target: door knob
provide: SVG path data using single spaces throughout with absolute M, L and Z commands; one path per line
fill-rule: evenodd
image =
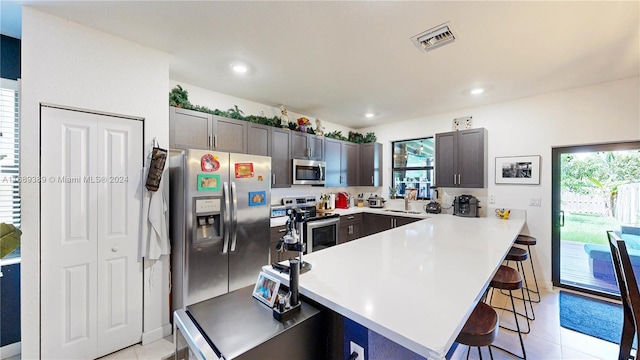
M 119 246 L 116 246 L 112 247 L 111 251 L 113 252 L 117 252 L 119 248 L 117 247 Z

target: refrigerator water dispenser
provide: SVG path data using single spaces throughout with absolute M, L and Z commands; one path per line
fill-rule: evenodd
M 221 239 L 222 227 L 220 204 L 221 198 L 196 198 L 194 201 L 194 213 L 195 211 L 194 218 L 196 222 L 194 228 L 196 229 L 194 239 L 194 243 L 204 243 L 214 241 Z

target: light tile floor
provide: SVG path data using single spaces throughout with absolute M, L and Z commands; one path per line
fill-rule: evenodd
M 542 301 L 534 306 L 536 320 L 531 323 L 531 332 L 523 336 L 528 359 L 544 360 L 563 359 L 585 360 L 598 359 L 616 359 L 618 354 L 618 345 L 569 330 L 560 327 L 559 312 L 559 290 L 555 289 L 551 291 L 542 289 Z M 119 360 L 148 359 L 163 360 L 173 353 L 172 335 L 144 346 L 138 344 L 101 358 L 101 360 Z M 495 344 L 520 354 L 520 344 L 517 334 L 501 329 Z M 513 314 L 505 311 L 499 311 L 501 323 L 507 326 L 514 326 Z M 507 297 L 496 292 L 493 302 L 494 305 L 505 307 L 510 304 Z M 461 360 L 466 358 L 467 347 L 461 344 L 454 353 L 452 359 Z M 498 350 L 493 350 L 494 359 L 513 359 L 512 356 Z M 471 348 L 470 359 L 478 359 L 477 350 Z M 488 359 L 488 353 L 485 347 L 483 353 L 483 358 Z
M 577 360 L 598 359 L 617 359 L 619 347 L 615 344 L 560 327 L 559 306 L 559 289 L 551 291 L 542 289 L 542 301 L 534 306 L 536 320 L 531 322 L 531 332 L 522 336 L 528 359 L 573 359 Z M 520 343 L 517 333 L 500 329 L 495 344 L 521 355 Z M 506 311 L 498 311 L 501 324 L 515 329 L 513 314 Z M 509 298 L 497 292 L 492 303 L 501 307 L 510 308 Z M 453 355 L 452 359 L 457 360 L 466 359 L 467 347 L 460 344 Z M 496 349 L 492 349 L 494 359 L 512 359 L 515 357 Z M 478 359 L 477 349 L 473 348 L 470 353 L 470 359 Z M 488 359 L 489 355 L 487 349 L 483 347 L 482 351 L 484 359 Z M 521 301 L 516 301 L 516 306 L 522 311 Z M 519 323 L 524 326 L 524 320 Z

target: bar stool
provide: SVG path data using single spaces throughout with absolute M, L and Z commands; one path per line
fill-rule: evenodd
M 490 306 L 480 301 L 475 307 L 456 339 L 456 342 L 468 346 L 467 359 L 469 358 L 469 353 L 472 346 L 478 349 L 479 358 L 482 359 L 482 355 L 480 347 L 484 346 L 488 346 L 490 356 L 492 360 L 493 358 L 490 345 L 495 341 L 498 331 L 498 316 L 495 310 Z
M 533 261 L 533 254 L 530 247 L 535 246 L 537 242 L 536 238 L 529 235 L 525 235 L 519 234 L 515 241 L 516 244 L 521 245 L 527 246 L 529 253 L 529 259 L 531 267 L 532 272 L 534 277 L 535 291 L 528 288 L 526 289 L 529 293 L 529 298 L 531 299 L 531 293 L 537 294 L 537 300 L 531 300 L 532 302 L 536 303 L 540 303 L 540 296 L 538 284 L 534 266 Z
M 518 271 L 508 266 L 500 265 L 489 285 L 492 289 L 492 297 L 493 295 L 493 289 L 508 290 L 510 298 L 516 326 L 516 329 L 512 329 L 500 325 L 501 328 L 518 333 L 519 338 L 522 351 L 522 357 L 510 351 L 494 345 L 490 345 L 490 347 L 494 347 L 520 359 L 526 359 L 526 353 L 518 319 L 518 315 L 516 310 L 513 293 L 513 290 L 520 289 L 524 299 L 524 289 L 522 285 L 522 277 Z
M 529 322 L 535 320 L 535 315 L 533 307 L 533 303 L 530 295 L 528 291 L 528 283 L 526 275 L 524 268 L 523 262 L 529 259 L 530 255 L 529 250 L 513 246 L 509 251 L 505 258 L 508 266 L 510 261 L 514 261 L 516 264 L 516 268 L 520 273 L 524 280 L 524 285 L 523 289 L 527 290 L 526 294 L 528 298 L 524 298 L 524 292 L 523 295 L 523 299 L 516 296 L 513 298 L 518 299 L 523 301 L 523 305 L 525 310 L 525 314 L 518 313 L 518 315 L 526 317 Z M 531 312 L 531 318 L 529 316 L 526 305 L 528 301 Z M 506 294 L 503 289 L 500 293 Z M 509 311 L 511 310 L 505 309 L 503 309 Z M 528 333 L 529 331 L 523 333 Z

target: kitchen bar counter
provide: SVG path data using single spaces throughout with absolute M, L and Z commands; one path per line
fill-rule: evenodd
M 500 220 L 494 217 L 467 218 L 441 214 L 437 215 L 426 214 L 429 218 L 303 256 L 304 260 L 312 264 L 312 270 L 300 276 L 300 293 L 305 296 L 422 356 L 432 359 L 444 358 L 472 310 L 525 223 L 525 210 L 512 210 L 510 220 Z M 288 277 L 265 265 L 264 269 L 288 285 Z M 359 208 L 371 212 L 370 208 Z

